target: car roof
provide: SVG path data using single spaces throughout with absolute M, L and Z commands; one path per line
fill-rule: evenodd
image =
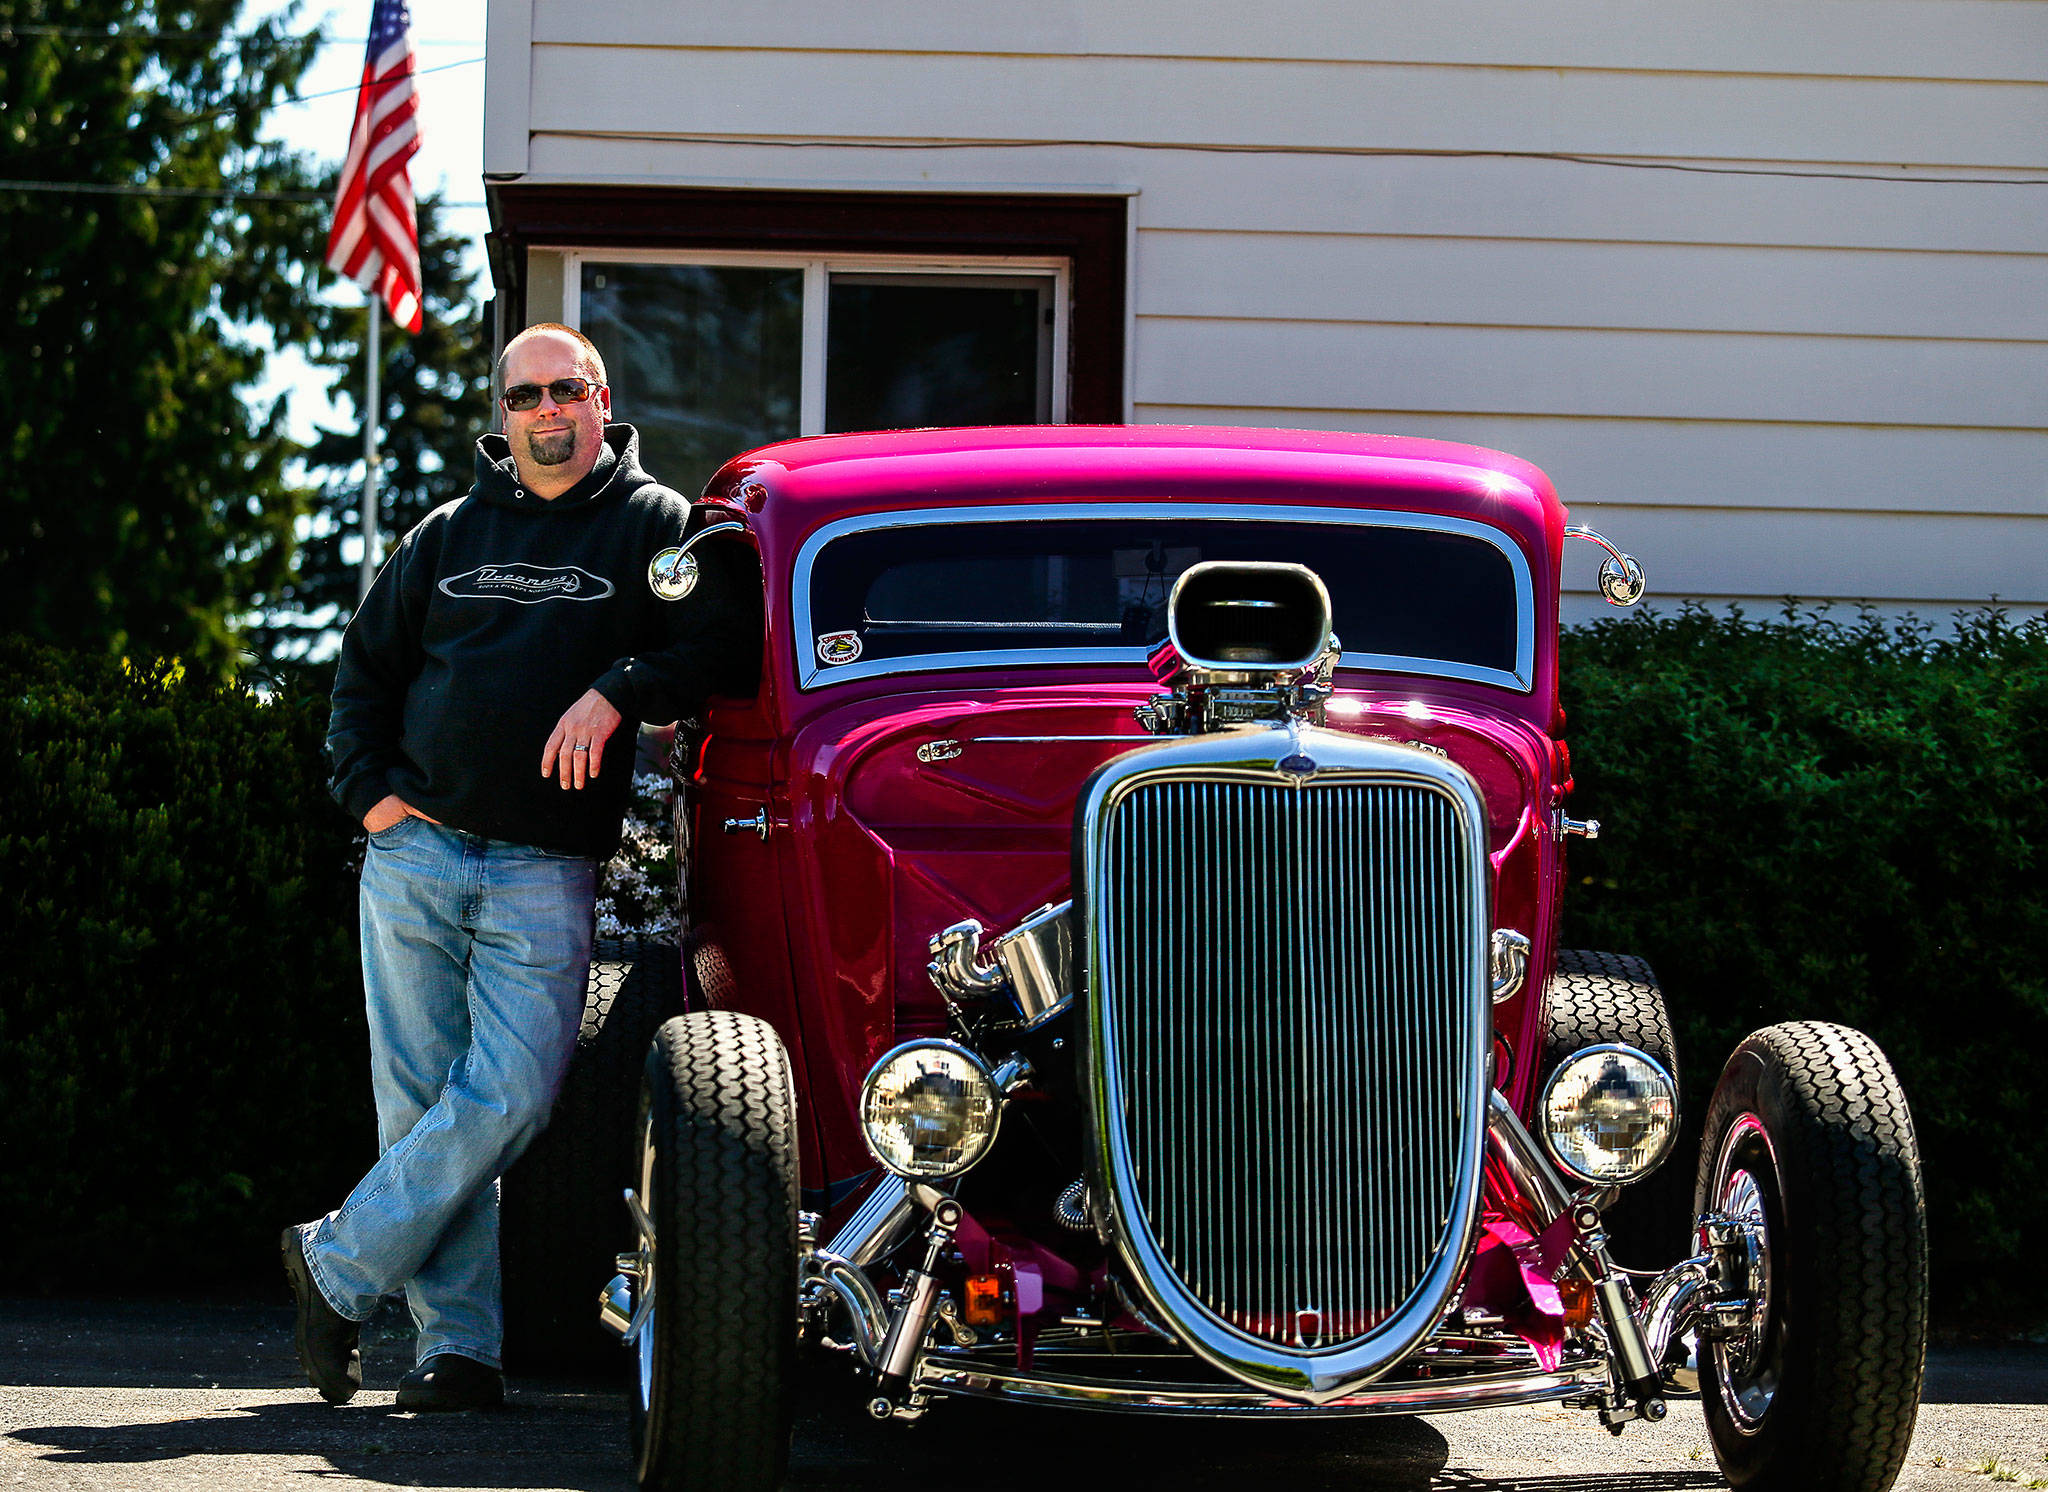
M 972 504 L 1005 504 L 1094 498 L 1169 501 L 1178 498 L 1371 509 L 1390 507 L 1470 518 L 1500 527 L 1520 539 L 1540 572 L 1563 527 L 1563 510 L 1545 474 L 1525 460 L 1483 447 L 1409 437 L 1288 429 L 1135 425 L 971 427 L 809 437 L 761 447 L 729 461 L 706 487 L 706 499 L 746 511 L 765 548 L 789 552 L 821 524 L 856 514 Z

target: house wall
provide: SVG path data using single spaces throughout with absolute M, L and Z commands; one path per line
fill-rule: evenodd
M 1531 5 L 1522 0 L 1043 3 L 775 0 L 738 7 L 678 7 L 661 0 L 492 0 L 485 172 L 531 182 L 1132 194 L 1127 395 L 1131 420 L 1387 430 L 1475 441 L 1528 456 L 1550 472 L 1574 512 L 1644 559 L 1655 595 L 1772 605 L 1789 593 L 1933 613 L 1991 598 L 2048 604 L 2048 5 L 2039 0 L 1679 0 Z M 1568 615 L 1592 615 L 1593 550 L 1570 563 Z

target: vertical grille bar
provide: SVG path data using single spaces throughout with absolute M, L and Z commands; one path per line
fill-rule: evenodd
M 1092 910 L 1108 987 L 1099 992 L 1121 1083 L 1128 1172 L 1117 1183 L 1185 1290 L 1243 1335 L 1298 1349 L 1329 1348 L 1362 1336 L 1412 1298 L 1453 1230 L 1460 1147 L 1467 1132 L 1460 1097 L 1472 1062 L 1463 941 L 1476 895 L 1453 804 L 1423 783 L 1347 780 L 1302 786 L 1170 777 L 1142 784 L 1119 801 L 1103 830 L 1103 885 L 1115 891 Z

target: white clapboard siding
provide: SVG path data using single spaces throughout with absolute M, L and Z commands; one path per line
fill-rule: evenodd
M 1989 600 L 1993 590 L 2007 602 L 2033 607 L 2048 604 L 2048 523 L 2014 516 L 1845 513 L 1759 509 L 1690 511 L 1669 507 L 1574 503 L 1570 516 L 1599 530 L 1641 560 L 1655 591 L 1669 597 L 1822 596 L 1918 603 Z M 1578 588 L 1591 588 L 1600 556 L 1588 545 L 1567 548 L 1568 579 Z M 2006 584 L 1986 587 L 1987 574 L 2008 575 Z
M 1525 0 L 1361 0 L 1342 5 L 1310 0 L 1245 5 L 1241 0 L 1149 0 L 1143 4 L 1058 0 L 1022 5 L 999 0 L 934 5 L 930 0 L 865 0 L 861 5 L 782 0 L 727 6 L 684 6 L 658 0 L 592 5 L 586 0 L 540 0 L 532 7 L 534 36 L 552 42 L 642 46 L 1049 55 L 1128 55 L 1506 65 L 1557 68 L 2034 80 L 2048 79 L 2038 6 L 2006 0 L 1756 0 L 1724 4 L 1709 0 L 1617 0 L 1532 4 Z
M 2048 340 L 2048 254 L 1991 256 L 1735 246 L 1663 245 L 1359 235 L 1148 231 L 1140 238 L 1139 315 L 1396 322 L 1452 322 L 1479 325 L 1785 332 L 1954 339 Z
M 2037 428 L 2048 426 L 2048 344 L 1834 337 L 1140 318 L 1138 328 L 1136 400 L 1148 403 L 1482 412 Z
M 1186 149 L 977 146 L 886 150 L 812 142 L 798 145 L 717 145 L 626 135 L 602 138 L 555 133 L 533 137 L 527 179 L 803 188 L 1137 191 L 1138 222 L 1144 228 L 1429 236 L 1910 250 L 1961 253 L 2040 253 L 2048 248 L 2048 159 L 2028 185 L 1848 180 L 1776 174 L 1778 166 L 1726 163 L 1727 174 L 1537 159 L 1223 154 Z
M 2048 130 L 2048 86 L 2000 84 L 1965 87 L 1917 80 L 1561 71 L 1520 67 L 1421 67 L 1368 63 L 1228 61 L 1147 57 L 1000 57 L 537 45 L 532 49 L 533 129 L 661 134 L 862 136 L 887 139 L 1034 139 L 1247 145 L 1295 149 L 1372 148 L 1544 151 L 1717 159 L 1966 164 L 1983 168 L 2037 165 Z
M 1536 460 L 1574 510 L 1645 560 L 1655 597 L 1739 601 L 1768 612 L 1789 594 L 1932 616 L 1991 597 L 2048 606 L 2048 4 L 2040 0 L 1430 0 L 1096 0 L 1016 4 L 793 0 L 708 8 L 649 0 L 492 0 L 488 166 L 536 182 L 1110 194 L 1130 203 L 1128 399 L 1133 420 L 1375 430 L 1474 441 Z M 1588 547 L 1567 568 L 1567 620 L 1608 613 L 1589 598 L 1598 557 Z
M 1473 444 L 1514 453 L 1542 467 L 1566 502 L 1709 509 L 1750 507 L 2004 515 L 2035 518 L 2048 512 L 2048 430 L 1954 429 L 1712 421 L 1420 414 L 1412 411 L 1286 410 L 1140 404 L 1133 418 L 1147 424 L 1238 425 L 1403 434 Z

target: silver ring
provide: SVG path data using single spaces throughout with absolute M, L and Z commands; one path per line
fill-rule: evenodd
M 587 744 L 579 744 L 571 748 L 575 751 L 586 752 L 592 748 Z

